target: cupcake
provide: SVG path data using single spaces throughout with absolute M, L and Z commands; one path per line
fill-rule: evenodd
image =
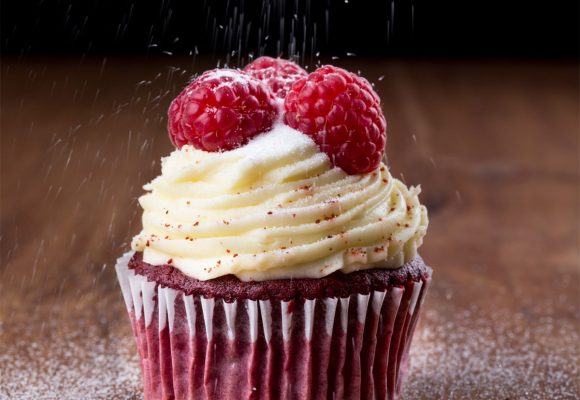
M 339 68 L 326 65 L 309 74 L 290 61 L 261 57 L 242 70 L 220 69 L 206 72 L 189 84 L 170 105 L 167 128 L 176 150 L 162 160 L 162 174 L 144 187 L 146 193 L 138 200 L 143 210 L 143 230 L 132 240 L 132 250 L 118 260 L 116 269 L 140 355 L 145 399 L 398 399 L 404 379 L 412 336 L 432 273 L 417 253 L 428 224 L 426 208 L 419 203 L 419 188 L 408 187 L 391 176 L 383 160 L 387 128 L 377 95 L 365 79 Z

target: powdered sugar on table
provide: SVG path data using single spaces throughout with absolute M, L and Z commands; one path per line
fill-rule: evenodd
M 572 308 L 569 322 L 551 319 L 549 306 L 528 309 L 525 313 L 515 314 L 497 310 L 492 322 L 475 307 L 468 310 L 456 310 L 453 318 L 444 320 L 439 312 L 428 305 L 442 301 L 439 291 L 436 287 L 426 301 L 426 309 L 415 336 L 411 354 L 411 365 L 403 399 L 546 399 L 557 400 L 578 399 L 580 395 L 578 378 L 580 359 L 577 319 Z M 92 323 L 84 321 L 71 328 L 47 327 L 46 339 L 27 341 L 27 333 L 23 330 L 20 344 L 13 347 L 4 346 L 0 358 L 0 399 L 6 399 L 142 399 L 140 374 L 136 349 L 128 329 L 121 336 L 113 334 L 107 339 Z M 9 328 L 4 324 L 0 333 Z

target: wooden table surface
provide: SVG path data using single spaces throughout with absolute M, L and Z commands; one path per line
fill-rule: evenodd
M 434 282 L 414 341 L 412 365 L 405 390 L 405 399 L 580 399 L 579 366 L 580 362 L 579 183 L 578 71 L 576 62 L 400 61 L 351 59 L 337 62 L 361 73 L 374 82 L 383 102 L 389 125 L 387 151 L 391 171 L 409 184 L 421 184 L 431 224 L 421 254 L 434 269 Z M 139 230 L 141 212 L 136 201 L 143 184 L 159 173 L 159 159 L 172 149 L 165 130 L 166 107 L 191 74 L 212 66 L 208 61 L 169 57 L 162 59 L 127 58 L 89 59 L 5 58 L 2 64 L 0 334 L 0 399 L 141 399 L 138 363 L 128 320 L 113 268 L 115 258 L 127 250 L 131 237 Z

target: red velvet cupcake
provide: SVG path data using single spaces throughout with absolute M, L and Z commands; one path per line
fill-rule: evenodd
M 143 214 L 143 231 L 133 239 L 133 250 L 119 259 L 116 268 L 139 350 L 146 399 L 396 399 L 400 393 L 408 361 L 409 346 L 432 273 L 417 253 L 428 225 L 426 209 L 418 201 L 418 188 L 408 188 L 390 175 L 382 160 L 386 138 L 386 125 L 378 97 L 366 80 L 343 70 L 327 65 L 309 75 L 284 60 L 262 59 L 247 67 L 248 73 L 234 70 L 211 70 L 193 82 L 173 101 L 169 113 L 169 132 L 177 149 L 163 161 L 161 175 L 144 188 L 149 192 L 140 198 Z M 268 67 L 267 75 L 254 72 Z

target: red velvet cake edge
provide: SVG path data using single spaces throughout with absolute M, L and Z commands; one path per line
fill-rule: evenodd
M 395 269 L 369 269 L 346 274 L 338 271 L 322 278 L 279 279 L 264 281 L 242 281 L 233 275 L 228 275 L 206 281 L 202 281 L 186 275 L 175 267 L 167 264 L 156 266 L 144 262 L 142 252 L 135 252 L 129 263 L 129 268 L 139 275 L 145 276 L 149 281 L 158 283 L 162 286 L 178 290 L 187 295 L 202 296 L 206 298 L 220 298 L 228 302 L 244 299 L 257 300 L 270 300 L 310 299 L 334 297 L 342 298 L 355 294 L 367 294 L 374 290 L 382 291 L 391 286 L 403 287 L 410 281 L 416 282 L 430 278 L 432 271 L 419 256 Z

